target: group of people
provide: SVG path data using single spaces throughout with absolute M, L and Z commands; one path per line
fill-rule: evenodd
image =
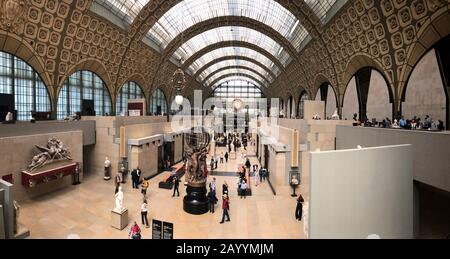
M 416 116 L 411 119 L 406 119 L 402 116 L 397 117 L 393 122 L 388 118 L 381 121 L 374 119 L 371 121 L 367 118 L 362 121 L 358 120 L 358 115 L 354 113 L 353 122 L 353 126 L 375 127 L 382 128 L 402 129 L 411 130 L 418 130 L 441 131 L 445 131 L 445 123 L 441 120 L 433 120 L 428 114 L 424 120 Z

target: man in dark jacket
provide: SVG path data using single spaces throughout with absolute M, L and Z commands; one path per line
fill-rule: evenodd
M 132 183 L 133 189 L 139 189 L 139 183 L 141 174 L 141 170 L 139 168 L 138 166 L 138 168 L 132 171 L 131 175 L 132 179 Z
M 227 164 L 228 163 L 229 155 L 228 151 L 227 153 L 226 151 L 224 158 L 225 156 L 225 160 Z
M 174 180 L 173 184 L 174 182 L 174 187 L 173 196 L 171 197 L 175 197 L 175 193 L 177 193 L 178 198 L 180 196 L 179 191 L 179 180 L 177 176 L 175 176 L 173 182 Z
M 300 221 L 302 220 L 303 206 L 304 199 L 303 198 L 301 194 L 297 200 L 297 205 L 295 213 L 296 220 Z
M 215 205 L 217 201 L 217 199 L 215 193 L 212 191 L 210 191 L 207 196 L 209 205 L 209 209 L 210 213 L 214 213 L 215 211 Z

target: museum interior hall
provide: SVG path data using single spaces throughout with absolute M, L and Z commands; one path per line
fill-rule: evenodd
M 198 239 L 202 240 L 347 239 L 450 239 L 450 6 L 450 0 L 32 0 L 2 0 L 0 8 L 0 239 Z

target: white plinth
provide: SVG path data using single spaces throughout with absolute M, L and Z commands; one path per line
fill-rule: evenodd
M 125 229 L 128 225 L 128 209 L 124 209 L 122 212 L 118 212 L 114 210 L 111 211 L 111 226 L 116 229 L 121 230 Z

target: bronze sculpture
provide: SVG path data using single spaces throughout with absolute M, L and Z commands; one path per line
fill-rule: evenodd
M 187 189 L 187 195 L 184 199 L 184 210 L 191 214 L 200 215 L 208 212 L 208 201 L 206 197 L 207 192 L 206 187 L 207 179 L 208 175 L 206 158 L 207 160 L 208 149 L 211 139 L 210 134 L 203 128 L 192 128 L 190 132 L 185 135 L 185 152 L 187 161 L 186 168 L 186 180 L 188 184 Z

